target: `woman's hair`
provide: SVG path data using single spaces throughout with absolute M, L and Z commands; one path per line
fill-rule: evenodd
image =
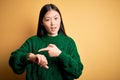
M 58 8 L 53 4 L 47 4 L 45 5 L 41 8 L 41 9 L 39 17 L 38 27 L 37 34 L 38 37 L 42 37 L 47 34 L 47 32 L 45 28 L 42 24 L 43 19 L 45 15 L 48 11 L 52 9 L 53 10 L 57 11 L 59 14 L 61 19 L 60 28 L 58 32 L 58 33 L 61 32 L 65 35 L 66 35 L 66 33 L 64 28 L 63 19 L 62 21 L 62 16 Z

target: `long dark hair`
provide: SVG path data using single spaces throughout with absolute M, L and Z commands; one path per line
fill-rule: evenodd
M 48 4 L 44 5 L 41 9 L 39 16 L 38 28 L 37 32 L 37 36 L 40 37 L 41 37 L 47 34 L 47 32 L 45 28 L 42 24 L 42 19 L 43 21 L 44 16 L 48 11 L 52 9 L 58 12 L 61 18 L 60 28 L 58 33 L 61 32 L 65 35 L 66 35 L 66 33 L 64 28 L 63 19 L 62 21 L 62 16 L 58 8 L 53 4 Z

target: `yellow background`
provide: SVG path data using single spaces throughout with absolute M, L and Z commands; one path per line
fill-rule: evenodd
M 37 26 L 38 22 L 39 12 L 42 6 L 47 3 L 52 3 L 56 4 L 59 8 L 62 14 L 64 23 L 67 34 L 73 38 L 77 44 L 78 50 L 80 53 L 81 59 L 84 65 L 84 68 L 83 73 L 79 79 L 77 80 L 120 80 L 120 0 L 0 0 L 0 80 L 25 80 L 25 73 L 21 75 L 17 75 L 13 73 L 11 68 L 9 67 L 8 62 L 11 52 L 15 50 L 21 46 L 25 40 L 31 36 L 36 34 Z

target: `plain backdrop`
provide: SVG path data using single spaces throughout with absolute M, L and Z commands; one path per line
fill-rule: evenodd
M 84 65 L 84 68 L 83 73 L 79 79 L 77 80 L 120 80 L 120 29 L 120 0 L 0 0 L 0 80 L 25 80 L 25 72 L 21 75 L 14 74 L 8 63 L 11 52 L 15 50 L 21 46 L 25 41 L 25 40 L 31 36 L 36 35 L 37 28 L 39 15 L 40 10 L 43 5 L 47 3 L 52 3 L 58 6 L 61 12 L 67 34 L 72 37 L 75 41 L 82 61 Z

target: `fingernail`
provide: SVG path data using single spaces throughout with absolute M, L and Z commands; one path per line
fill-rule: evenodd
M 47 66 L 44 68 L 49 69 L 49 67 Z

